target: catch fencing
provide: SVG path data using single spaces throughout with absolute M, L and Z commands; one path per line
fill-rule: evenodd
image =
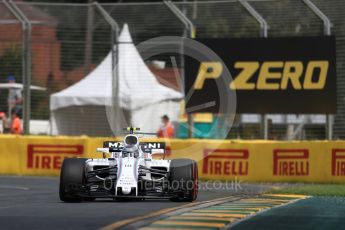
M 120 31 L 126 23 L 135 45 L 150 39 L 161 36 L 178 36 L 196 38 L 286 37 L 335 35 L 337 55 L 337 112 L 334 116 L 295 114 L 288 115 L 276 114 L 236 114 L 235 121 L 226 138 L 255 139 L 259 138 L 274 139 L 343 139 L 345 135 L 345 68 L 345 22 L 343 18 L 345 3 L 339 0 L 218 0 L 216 1 L 114 3 L 79 4 L 0 1 L 0 79 L 2 83 L 7 82 L 7 76 L 14 75 L 17 82 L 24 84 L 23 93 L 23 122 L 26 133 L 51 133 L 51 113 L 49 105 L 50 96 L 67 88 L 80 81 L 98 67 L 111 51 L 112 57 L 112 73 L 116 78 L 117 47 Z M 73 135 L 83 134 L 101 136 L 114 134 L 106 110 L 100 106 L 90 109 L 83 106 L 77 106 L 72 110 L 58 110 L 66 117 L 63 130 L 69 130 L 64 134 Z M 160 47 L 157 43 L 158 54 L 145 60 L 148 67 L 161 84 L 178 91 L 183 91 L 184 67 L 183 44 L 178 44 L 174 47 L 175 51 L 170 53 L 159 52 Z M 194 137 L 216 138 L 223 135 L 216 133 L 204 134 L 208 132 L 207 122 L 220 127 L 228 125 L 227 118 L 220 115 L 211 115 L 208 119 L 194 117 Z M 181 115 L 180 120 L 174 119 L 179 137 L 186 137 L 189 123 Z M 6 90 L 0 90 L 1 111 L 8 111 Z M 30 85 L 45 87 L 45 91 L 30 90 Z M 111 82 L 115 94 L 116 82 Z M 101 86 L 106 83 L 95 82 Z M 91 88 L 84 91 L 93 91 Z

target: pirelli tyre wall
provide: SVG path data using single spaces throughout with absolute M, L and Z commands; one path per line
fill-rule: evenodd
M 284 142 L 280 141 L 235 141 L 195 140 L 171 140 L 167 142 L 167 158 L 192 158 L 198 161 L 200 179 L 221 180 L 232 180 L 236 178 L 243 181 L 262 181 L 266 182 L 279 181 L 324 182 L 345 182 L 345 141 Z M 0 174 L 25 175 L 58 175 L 64 157 L 100 157 L 99 153 L 94 152 L 96 148 L 102 146 L 102 142 L 111 138 L 67 137 L 12 136 L 2 135 L 0 139 Z

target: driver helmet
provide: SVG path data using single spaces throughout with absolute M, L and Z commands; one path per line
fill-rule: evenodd
M 129 145 L 131 146 L 127 146 L 123 148 L 122 152 L 122 156 L 125 157 L 129 157 L 131 156 L 136 158 L 139 157 L 139 148 L 135 145 Z

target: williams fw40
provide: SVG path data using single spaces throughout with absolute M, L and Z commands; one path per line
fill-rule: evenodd
M 165 143 L 161 142 L 139 142 L 138 134 L 142 135 L 146 133 L 134 132 L 140 129 L 128 128 L 129 134 L 125 136 L 124 142 L 105 141 L 102 148 L 97 148 L 97 152 L 101 153 L 102 157 L 97 159 L 75 158 L 66 158 L 63 162 L 61 170 L 59 194 L 61 201 L 68 202 L 93 201 L 97 198 L 111 198 L 116 200 L 135 199 L 145 199 L 149 198 L 168 199 L 172 201 L 193 201 L 197 198 L 198 188 L 198 173 L 196 161 L 189 159 L 181 159 L 165 160 Z M 155 159 L 157 155 L 162 159 Z

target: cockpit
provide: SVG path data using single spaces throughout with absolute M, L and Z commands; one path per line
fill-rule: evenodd
M 136 158 L 140 156 L 140 149 L 138 137 L 134 135 L 127 135 L 124 140 L 124 147 L 122 150 L 122 157 L 134 157 Z

